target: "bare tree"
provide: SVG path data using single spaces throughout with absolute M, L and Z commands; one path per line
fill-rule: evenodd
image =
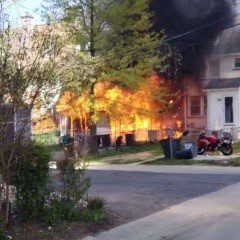
M 61 30 L 56 26 L 23 26 L 20 28 L 11 28 L 9 23 L 2 25 L 0 32 L 0 163 L 1 183 L 0 206 L 1 213 L 5 223 L 8 224 L 9 208 L 9 189 L 15 162 L 15 158 L 14 154 L 18 144 L 27 141 L 31 138 L 31 116 L 35 105 L 40 101 L 41 103 L 49 100 L 56 93 L 55 89 L 58 84 L 58 77 L 61 60 L 63 56 L 62 48 L 64 44 Z M 4 211 L 2 208 L 4 202 L 4 207 Z

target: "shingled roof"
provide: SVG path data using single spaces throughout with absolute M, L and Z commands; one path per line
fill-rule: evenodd
M 231 27 L 224 30 L 221 33 L 216 39 L 212 49 L 211 54 L 215 55 L 224 54 L 240 53 L 240 27 L 239 25 L 237 26 Z
M 208 80 L 208 84 L 203 88 L 206 89 L 220 89 L 235 88 L 239 88 L 240 86 L 240 78 L 230 78 L 226 79 L 218 78 L 219 79 L 214 79 Z

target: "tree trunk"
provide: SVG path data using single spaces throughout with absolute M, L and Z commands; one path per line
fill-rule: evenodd
M 98 153 L 97 138 L 97 126 L 94 119 L 95 111 L 94 107 L 95 103 L 94 88 L 95 84 L 92 84 L 90 90 L 90 97 L 89 95 L 90 103 L 90 107 L 89 105 L 90 111 L 90 138 L 89 153 L 94 154 Z
M 95 100 L 94 89 L 95 85 L 93 82 L 90 87 L 90 96 L 89 94 L 90 102 L 89 110 L 90 114 L 90 138 L 89 153 L 94 154 L 98 153 L 97 138 L 97 126 L 94 119 L 95 113 L 94 104 L 95 106 Z M 90 53 L 91 57 L 95 57 L 95 39 L 94 20 L 94 0 L 91 0 L 90 5 Z
M 2 176 L 0 176 L 0 182 L 1 180 L 0 185 L 0 216 L 3 217 L 3 207 L 2 209 L 3 203 L 3 185 Z
M 97 133 L 97 125 L 95 124 L 91 124 L 90 129 L 90 146 L 89 153 L 94 154 L 98 153 L 97 138 L 96 131 Z
M 4 208 L 3 206 L 3 211 L 4 225 L 8 225 L 9 220 L 10 208 L 10 200 L 9 198 L 10 194 L 9 189 L 10 187 L 7 179 L 6 184 L 6 200 Z

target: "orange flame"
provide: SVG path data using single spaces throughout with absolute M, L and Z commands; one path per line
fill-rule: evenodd
M 162 113 L 166 106 L 174 105 L 174 100 L 166 95 L 169 91 L 169 87 L 166 85 L 164 80 L 155 75 L 153 75 L 140 84 L 138 90 L 129 90 L 115 84 L 108 82 L 102 82 L 95 85 L 95 104 L 94 106 L 96 114 L 96 118 L 99 124 L 106 127 L 110 127 L 113 136 L 121 135 L 124 133 L 132 132 L 137 130 L 136 140 L 140 141 L 144 141 L 148 139 L 146 135 L 146 130 L 159 130 L 164 127 L 162 119 Z M 89 115 L 89 101 L 87 92 L 79 97 L 75 94 L 68 91 L 63 94 L 56 107 L 57 112 L 61 114 L 75 119 L 79 119 L 82 126 L 82 130 L 87 130 L 89 127 L 88 123 Z M 103 112 L 106 115 L 105 122 L 101 120 Z M 181 120 L 176 121 L 177 126 L 181 126 Z

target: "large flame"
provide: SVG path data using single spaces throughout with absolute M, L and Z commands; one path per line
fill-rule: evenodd
M 169 94 L 169 87 L 166 85 L 164 80 L 154 75 L 144 81 L 137 90 L 130 90 L 110 82 L 102 82 L 95 85 L 95 104 L 94 106 L 96 114 L 95 118 L 98 125 L 105 127 L 110 127 L 113 136 L 117 136 L 135 131 L 137 131 L 136 140 L 141 141 L 148 140 L 147 131 L 145 130 L 159 130 L 164 127 L 163 123 L 162 114 L 164 112 L 173 105 L 177 98 L 178 94 L 179 93 Z M 88 93 L 86 92 L 80 96 L 68 91 L 62 95 L 55 110 L 61 114 L 69 117 L 73 119 L 79 119 L 81 127 L 81 131 L 88 131 L 89 127 L 89 102 Z M 180 121 L 175 119 L 177 125 L 181 125 Z M 104 121 L 103 115 L 107 116 Z

